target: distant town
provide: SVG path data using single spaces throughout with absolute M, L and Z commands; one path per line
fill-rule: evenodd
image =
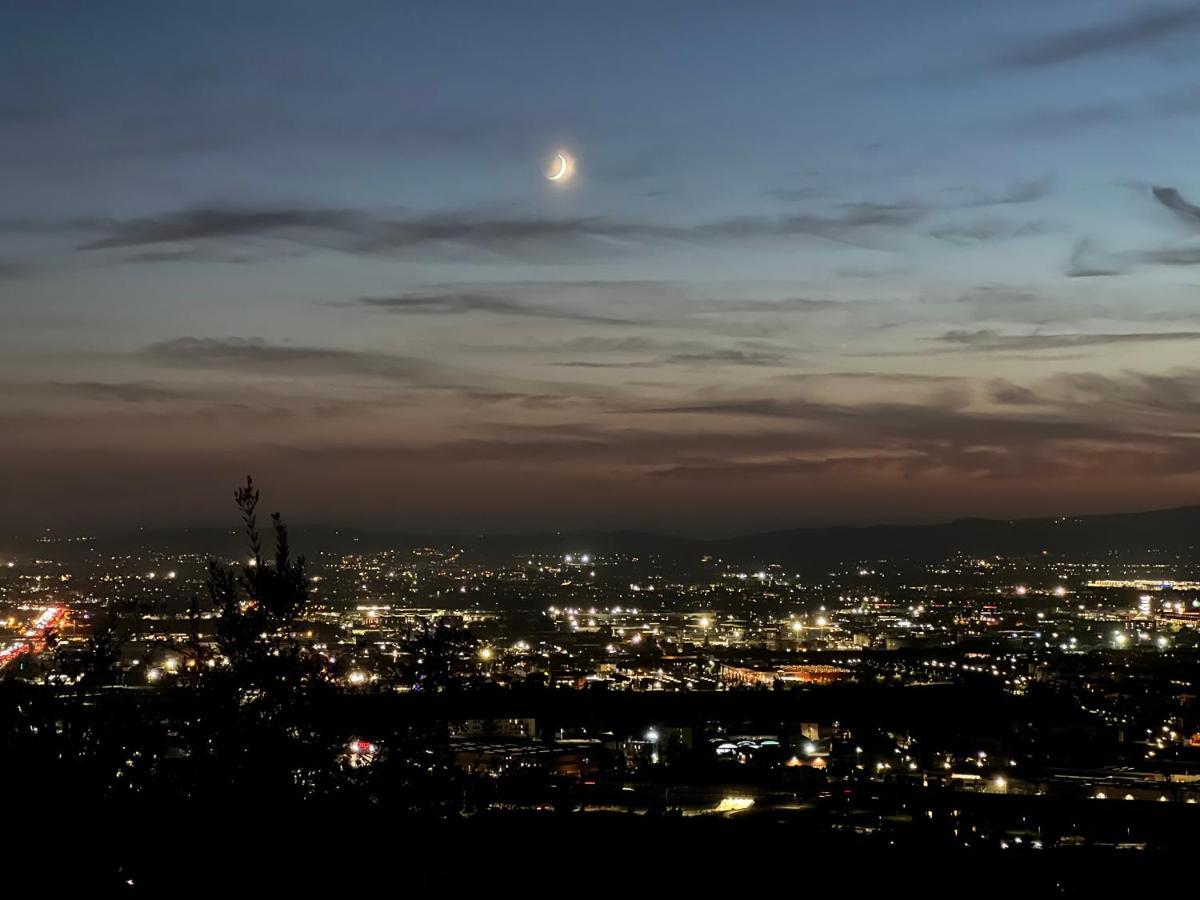
M 435 724 L 455 810 L 472 815 L 640 815 L 731 819 L 776 816 L 848 833 L 857 841 L 916 842 L 1025 853 L 1080 847 L 1155 851 L 1181 839 L 1161 808 L 1200 803 L 1200 564 L 1191 555 L 1152 550 L 1067 557 L 1047 550 L 1024 556 L 957 554 L 927 562 L 865 558 L 803 575 L 773 561 L 754 568 L 710 555 L 689 559 L 579 547 L 485 561 L 462 547 L 446 544 L 354 553 L 307 548 L 303 610 L 265 642 L 301 657 L 338 712 L 324 763 L 358 780 L 405 750 L 395 722 Z M 198 601 L 225 574 L 274 567 L 269 554 L 221 558 L 152 549 L 114 555 L 42 535 L 33 556 L 0 559 L 0 679 L 43 691 L 86 692 L 96 704 L 135 704 L 141 716 L 173 719 L 175 702 L 233 666 L 221 608 Z M 153 749 L 128 746 L 128 764 L 108 774 L 114 782 L 159 781 L 196 751 L 168 727 Z M 95 665 L 98 644 L 109 652 L 102 671 Z

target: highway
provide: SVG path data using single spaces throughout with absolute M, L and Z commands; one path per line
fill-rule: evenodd
M 66 608 L 59 606 L 51 606 L 42 611 L 25 632 L 21 639 L 0 647 L 0 671 L 27 653 L 36 654 L 44 649 L 44 635 L 46 630 L 59 624 L 66 613 Z

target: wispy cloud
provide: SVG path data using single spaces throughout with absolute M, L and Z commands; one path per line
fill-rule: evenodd
M 1051 138 L 1077 136 L 1081 130 L 1118 125 L 1128 127 L 1129 123 L 1146 122 L 1178 116 L 1191 116 L 1200 110 L 1200 91 L 1190 86 L 1163 92 L 1149 97 L 1140 96 L 1132 100 L 1108 100 L 1069 107 L 1044 109 L 1022 114 L 1011 120 L 1006 120 L 1001 124 L 1006 131 L 1013 130 L 1025 135 Z
M 1158 202 L 1182 217 L 1194 222 L 1200 222 L 1200 207 L 1187 201 L 1182 197 L 1177 189 L 1169 187 L 1156 187 L 1151 188 L 1153 195 Z
M 649 220 L 617 219 L 602 216 L 554 217 L 486 210 L 462 210 L 409 216 L 405 212 L 307 206 L 277 207 L 202 206 L 143 217 L 78 219 L 59 226 L 68 233 L 88 235 L 76 248 L 86 252 L 121 252 L 119 262 L 247 262 L 263 258 L 321 250 L 384 256 L 406 256 L 415 252 L 460 258 L 561 262 L 565 259 L 611 256 L 642 246 L 673 244 L 705 244 L 759 240 L 810 238 L 874 250 L 887 250 L 883 235 L 909 228 L 930 214 L 945 210 L 1029 203 L 1048 194 L 1051 181 L 1046 177 L 1014 183 L 999 190 L 976 189 L 950 203 L 926 199 L 884 202 L 872 200 L 826 204 L 815 210 L 777 215 L 746 215 L 690 224 L 666 224 Z M 22 229 L 49 230 L 48 224 L 24 223 Z
M 946 332 L 939 340 L 963 349 L 979 351 L 1029 351 L 1067 349 L 1089 346 L 1130 343 L 1149 343 L 1200 340 L 1200 332 L 1190 331 L 1117 333 L 1099 334 L 1055 334 L 1037 333 L 1021 335 L 1004 334 L 991 329 L 955 330 Z
M 111 400 L 134 404 L 163 402 L 191 398 L 195 396 L 192 392 L 169 386 L 150 382 L 57 381 L 49 383 L 49 387 L 59 393 L 68 394 L 88 399 Z
M 1066 273 L 1069 277 L 1091 277 L 1121 275 L 1141 266 L 1191 266 L 1200 264 L 1200 245 L 1190 244 L 1181 246 L 1177 245 L 1115 253 L 1101 251 L 1088 240 L 1081 240 L 1076 243 L 1067 264 Z M 1200 207 L 1186 200 L 1176 188 L 1157 186 L 1151 189 L 1151 194 L 1157 203 L 1170 211 L 1180 220 L 1190 225 L 1200 225 Z
M 286 240 L 306 240 L 319 233 L 360 233 L 372 226 L 372 218 L 351 210 L 314 208 L 258 209 L 218 208 L 197 208 L 156 216 L 129 219 L 85 220 L 74 223 L 76 228 L 99 231 L 103 235 L 80 246 L 86 250 L 120 248 L 232 238 L 268 236 Z
M 700 365 L 712 364 L 750 366 L 773 366 L 784 365 L 791 361 L 787 355 L 774 352 L 732 349 L 715 349 L 706 351 L 674 354 L 666 358 L 665 362 L 675 364 Z
M 1139 260 L 1146 263 L 1169 266 L 1192 266 L 1200 264 L 1200 246 L 1185 246 L 1183 247 L 1167 247 L 1154 250 L 1144 251 L 1137 256 Z
M 482 294 L 440 293 L 398 295 L 393 297 L 365 297 L 350 301 L 349 305 L 367 309 L 379 310 L 395 314 L 424 315 L 459 315 L 478 313 L 611 324 L 633 324 L 632 320 L 607 316 L 569 307 L 531 304 L 507 297 Z
M 755 477 L 795 475 L 851 467 L 873 475 L 890 474 L 991 479 L 1020 478 L 1024 483 L 1056 474 L 1077 475 L 1090 471 L 1136 471 L 1137 466 L 1158 465 L 1157 471 L 1198 472 L 1197 439 L 1181 435 L 1200 424 L 1195 377 L 1176 372 L 1157 383 L 1153 378 L 1138 384 L 1136 376 L 1108 381 L 1101 377 L 1090 385 L 1081 377 L 1072 389 L 1040 383 L 1030 388 L 1009 383 L 990 385 L 989 397 L 1006 408 L 978 408 L 972 394 L 958 390 L 935 393 L 924 401 L 843 403 L 800 398 L 751 397 L 709 399 L 652 410 L 657 416 L 773 423 L 781 440 L 732 448 L 693 443 L 690 458 L 673 460 L 655 471 L 662 476 L 699 479 L 721 473 L 727 478 Z M 1175 417 L 1147 415 L 1139 399 L 1156 390 L 1170 395 Z
M 1019 238 L 1044 234 L 1051 230 L 1046 223 L 1039 221 L 1013 221 L 1006 218 L 980 218 L 972 221 L 950 223 L 936 227 L 930 231 L 931 236 L 953 243 L 978 243 Z
M 1067 32 L 1011 49 L 1000 55 L 996 61 L 998 67 L 1013 69 L 1044 68 L 1100 55 L 1143 48 L 1169 40 L 1184 38 L 1200 29 L 1200 6 L 1190 4 L 1174 8 L 1140 9 L 1122 20 Z
M 1160 414 L 1171 416 L 1200 414 L 1200 370 L 1183 368 L 1164 373 L 1124 372 L 1109 374 L 1090 372 L 1061 373 L 1028 386 L 1019 385 L 1004 379 L 995 379 L 989 386 L 990 395 L 999 402 L 1016 406 L 1037 406 L 1070 410 L 1090 408 L 1104 411 L 1104 415 L 1140 416 Z
M 1037 178 L 1015 182 L 1000 190 L 976 189 L 956 205 L 967 207 L 982 207 L 1000 205 L 1013 205 L 1031 203 L 1048 196 L 1052 191 L 1053 179 L 1049 174 Z
M 247 372 L 272 375 L 325 376 L 367 376 L 389 380 L 412 381 L 428 373 L 431 367 L 424 361 L 409 357 L 372 352 L 323 347 L 272 343 L 259 338 L 214 338 L 181 337 L 148 345 L 138 355 L 143 361 L 163 366 Z
M 215 255 L 211 245 L 254 239 L 253 254 L 279 251 L 274 245 L 304 246 L 364 254 L 401 255 L 416 250 L 530 260 L 560 260 L 566 255 L 609 255 L 639 244 L 670 242 L 702 243 L 756 239 L 808 237 L 880 249 L 864 242 L 864 234 L 907 227 L 927 213 L 921 204 L 860 202 L 844 204 L 821 213 L 736 217 L 684 226 L 597 217 L 558 218 L 465 211 L 406 217 L 342 209 L 306 208 L 260 209 L 205 207 L 134 219 L 86 220 L 70 223 L 70 229 L 97 234 L 78 246 L 85 251 L 126 250 L 155 247 L 154 256 L 139 258 L 148 261 L 226 259 L 224 254 Z
M 1090 240 L 1082 239 L 1074 244 L 1066 266 L 1066 274 L 1070 278 L 1109 277 L 1123 275 L 1127 270 L 1127 265 L 1110 254 L 1105 254 L 1098 250 Z

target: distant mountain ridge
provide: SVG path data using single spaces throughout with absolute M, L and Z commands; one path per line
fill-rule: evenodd
M 1142 512 L 1006 520 L 969 518 L 934 524 L 812 527 L 770 531 L 720 539 L 687 538 L 648 532 L 588 530 L 518 534 L 423 534 L 322 526 L 292 527 L 292 547 L 314 559 L 322 553 L 374 552 L 389 549 L 405 550 L 419 547 L 460 548 L 476 560 L 501 560 L 524 554 L 611 553 L 654 555 L 686 563 L 708 555 L 738 562 L 795 566 L 854 560 L 889 559 L 929 560 L 945 558 L 953 554 L 1023 556 L 1042 553 L 1080 558 L 1163 552 L 1194 560 L 1200 559 L 1200 505 Z M 203 528 L 142 531 L 122 539 L 98 539 L 92 544 L 57 543 L 46 545 L 45 554 L 60 557 L 98 549 L 114 552 L 133 549 L 169 553 L 200 553 L 235 557 L 243 552 L 242 536 L 232 528 Z

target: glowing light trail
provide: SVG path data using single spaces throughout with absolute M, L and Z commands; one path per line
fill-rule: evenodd
M 44 634 L 47 629 L 56 626 L 66 614 L 65 607 L 53 606 L 43 610 L 26 631 L 22 640 L 12 642 L 0 648 L 0 670 L 27 653 L 32 654 L 40 653 L 45 647 Z

